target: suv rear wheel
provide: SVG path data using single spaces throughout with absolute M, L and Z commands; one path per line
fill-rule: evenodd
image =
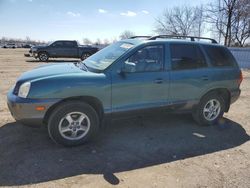
M 67 146 L 73 146 L 82 144 L 90 140 L 98 132 L 99 126 L 99 118 L 95 110 L 89 105 L 83 102 L 72 101 L 62 104 L 53 111 L 49 119 L 48 126 L 49 137 L 57 143 Z
M 193 113 L 193 117 L 198 124 L 203 125 L 210 125 L 215 124 L 222 118 L 225 111 L 225 103 L 223 98 L 216 93 L 209 93 L 202 98 L 199 104 Z

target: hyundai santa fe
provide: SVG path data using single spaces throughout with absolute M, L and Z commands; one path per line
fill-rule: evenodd
M 13 88 L 8 92 L 8 106 L 14 118 L 21 123 L 34 126 L 43 125 L 47 126 L 49 136 L 57 143 L 67 146 L 72 146 L 82 144 L 94 137 L 99 130 L 105 118 L 114 118 L 118 115 L 141 115 L 147 112 L 153 112 L 159 109 L 163 110 L 167 109 L 173 112 L 190 112 L 199 125 L 215 125 L 225 112 L 229 111 L 230 105 L 237 100 L 240 94 L 240 85 L 242 81 L 242 74 L 234 57 L 226 47 L 220 45 L 213 39 L 197 37 L 160 35 L 152 37 L 134 37 L 114 43 L 79 63 L 57 63 L 38 67 L 21 75 Z

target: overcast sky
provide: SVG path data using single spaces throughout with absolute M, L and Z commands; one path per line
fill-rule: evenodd
M 102 40 L 106 38 L 110 40 L 116 37 L 117 39 L 124 30 L 130 30 L 139 35 L 148 35 L 153 34 L 154 18 L 158 17 L 163 11 L 166 8 L 170 8 L 174 6 L 187 5 L 199 5 L 206 2 L 206 0 L 0 0 L 0 37 L 24 38 L 28 36 L 32 39 L 49 41 L 61 39 L 69 39 L 82 41 L 83 38 L 90 38 L 93 42 L 98 38 L 102 39 Z

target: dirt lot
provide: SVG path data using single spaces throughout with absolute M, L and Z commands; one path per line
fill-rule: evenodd
M 244 71 L 244 80 L 242 84 L 242 94 L 239 100 L 231 106 L 230 112 L 225 115 L 224 123 L 218 126 L 204 127 L 197 126 L 189 115 L 171 115 L 163 114 L 156 116 L 146 117 L 141 120 L 137 119 L 116 120 L 103 131 L 95 142 L 83 146 L 72 148 L 64 148 L 53 143 L 49 138 L 45 128 L 33 128 L 25 127 L 15 122 L 8 111 L 6 103 L 6 93 L 14 84 L 16 79 L 21 73 L 41 64 L 35 61 L 28 61 L 22 54 L 28 50 L 18 49 L 0 49 L 0 186 L 71 187 L 111 187 L 115 185 L 122 187 L 250 187 L 250 144 L 249 140 L 250 128 L 250 71 Z

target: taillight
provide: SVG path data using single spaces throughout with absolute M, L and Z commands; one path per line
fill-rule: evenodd
M 240 75 L 238 81 L 239 86 L 241 84 L 243 80 L 243 76 L 242 71 L 240 71 Z

